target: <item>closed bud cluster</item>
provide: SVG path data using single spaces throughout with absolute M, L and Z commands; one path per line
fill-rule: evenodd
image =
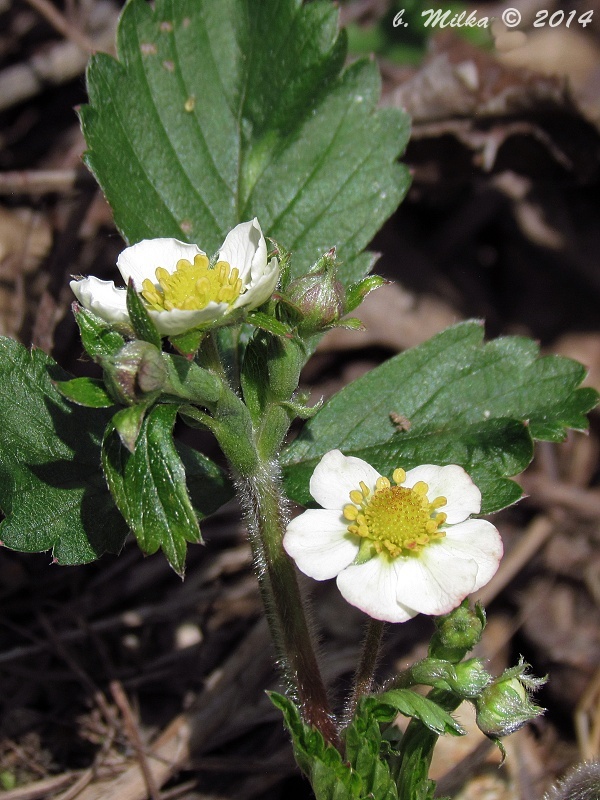
M 518 666 L 507 670 L 484 690 L 476 701 L 476 718 L 477 724 L 481 731 L 491 738 L 497 738 L 505 736 L 514 732 L 543 712 L 543 709 L 531 702 L 529 695 L 530 691 L 534 690 L 544 683 L 545 679 L 531 676 L 526 674 L 527 665 L 522 662 Z
M 336 252 L 333 248 L 318 260 L 308 273 L 290 283 L 286 292 L 287 299 L 302 312 L 302 319 L 298 326 L 300 332 L 308 334 L 322 330 L 336 323 L 345 314 L 345 291 L 343 286 L 337 278 Z
M 167 375 L 161 352 L 153 345 L 145 341 L 137 340 L 127 344 L 112 358 L 103 360 L 105 382 L 109 390 L 118 401 L 126 405 L 130 405 L 150 395 L 158 395 L 164 386 Z

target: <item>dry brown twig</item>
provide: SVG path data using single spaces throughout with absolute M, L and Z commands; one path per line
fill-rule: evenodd
M 66 38 L 73 42 L 87 55 L 91 55 L 95 50 L 95 45 L 93 41 L 64 15 L 48 0 L 25 0 L 37 11 L 60 33 Z

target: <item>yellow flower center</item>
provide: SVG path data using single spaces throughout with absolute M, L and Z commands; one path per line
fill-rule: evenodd
M 344 506 L 343 515 L 350 523 L 348 531 L 368 541 L 371 551 L 378 553 L 384 552 L 393 558 L 417 553 L 433 541 L 443 538 L 446 533 L 439 528 L 446 522 L 447 514 L 436 511 L 447 503 L 446 497 L 439 496 L 430 502 L 427 495 L 430 487 L 424 482 L 419 480 L 411 489 L 400 485 L 406 480 L 405 470 L 397 469 L 393 472 L 394 487 L 386 477 L 378 478 L 374 493 L 361 481 L 360 488 L 349 492 L 352 503 Z
M 237 268 L 232 269 L 226 261 L 220 261 L 210 268 L 208 257 L 199 254 L 195 256 L 193 264 L 184 259 L 178 261 L 174 272 L 170 273 L 160 266 L 155 270 L 157 286 L 149 279 L 143 280 L 141 295 L 149 306 L 156 311 L 179 309 L 186 310 L 200 310 L 206 307 L 210 301 L 232 304 L 242 292 L 242 282 Z

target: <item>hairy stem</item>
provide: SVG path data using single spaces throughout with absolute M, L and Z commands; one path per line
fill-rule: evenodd
M 350 722 L 356 710 L 360 698 L 370 692 L 372 688 L 375 670 L 379 658 L 382 638 L 386 622 L 370 618 L 367 625 L 359 664 L 355 673 L 353 691 L 346 710 L 346 723 Z
M 239 493 L 243 501 L 263 600 L 281 666 L 293 697 L 300 707 L 304 720 L 319 730 L 327 741 L 338 747 L 339 741 L 335 720 L 330 710 L 326 691 L 316 657 L 313 639 L 308 624 L 294 566 L 283 549 L 282 542 L 286 521 L 285 502 L 281 492 L 278 470 L 272 463 L 262 462 L 252 476 L 241 476 L 238 480 Z

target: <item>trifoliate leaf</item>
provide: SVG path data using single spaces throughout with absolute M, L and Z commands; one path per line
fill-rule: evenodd
M 394 162 L 408 141 L 408 116 L 395 109 L 375 110 L 381 88 L 376 64 L 362 60 L 343 70 L 346 37 L 337 32 L 337 11 L 329 0 L 306 3 L 295 0 L 157 0 L 153 6 L 143 0 L 131 0 L 124 8 L 118 29 L 118 61 L 103 53 L 93 56 L 88 71 L 89 104 L 80 110 L 88 151 L 85 157 L 113 208 L 117 225 L 130 244 L 145 238 L 170 236 L 198 243 L 207 253 L 215 252 L 234 225 L 257 216 L 264 231 L 294 252 L 293 273 L 302 275 L 324 251 L 336 245 L 343 265 L 340 275 L 345 283 L 363 277 L 370 265 L 370 256 L 358 256 L 403 197 L 409 185 L 408 170 Z
M 127 533 L 127 528 L 110 495 L 100 468 L 100 440 L 111 413 L 104 410 L 93 410 L 69 403 L 59 392 L 51 379 L 66 381 L 70 376 L 63 372 L 50 357 L 39 350 L 30 351 L 11 339 L 0 338 L 0 427 L 2 434 L 0 445 L 0 506 L 7 517 L 0 527 L 0 539 L 11 549 L 27 552 L 52 550 L 54 558 L 61 564 L 77 564 L 92 561 L 105 552 L 119 553 Z
M 427 342 L 397 356 L 338 392 L 305 426 L 300 435 L 283 453 L 287 491 L 294 500 L 305 505 L 312 503 L 307 483 L 322 454 L 338 447 L 345 455 L 361 457 L 386 476 L 397 467 L 409 469 L 421 464 L 459 464 L 469 473 L 483 494 L 482 513 L 490 513 L 518 500 L 522 493 L 519 486 L 507 478 L 521 472 L 532 459 L 533 439 L 560 441 L 569 427 L 580 431 L 588 426 L 585 414 L 596 404 L 599 395 L 591 388 L 578 388 L 586 373 L 576 361 L 557 356 L 540 357 L 537 345 L 529 339 L 518 337 L 500 338 L 484 345 L 482 325 L 473 321 L 454 326 Z

